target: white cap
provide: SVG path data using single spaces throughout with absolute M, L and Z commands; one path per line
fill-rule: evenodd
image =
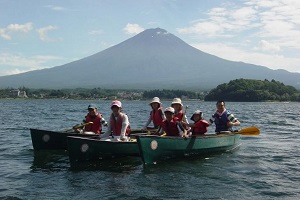
M 191 118 L 190 119 L 194 121 L 194 115 L 196 114 L 200 115 L 201 120 L 203 117 L 203 112 L 199 110 L 196 110 L 193 114 Z
M 170 112 L 174 114 L 175 112 L 174 108 L 173 107 L 170 107 L 166 108 L 164 112 Z

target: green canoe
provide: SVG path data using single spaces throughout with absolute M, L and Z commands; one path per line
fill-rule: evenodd
M 213 134 L 202 136 L 188 138 L 164 136 L 158 136 L 146 135 L 136 136 L 139 149 L 142 160 L 145 165 L 151 164 L 155 164 L 157 161 L 164 160 L 176 157 L 183 157 L 193 155 L 203 155 L 216 152 L 222 151 L 231 150 L 235 148 L 240 145 L 240 135 L 233 133 L 228 133 L 224 134 L 218 134 L 220 135 Z
M 71 163 L 78 162 L 87 161 L 91 161 L 100 160 L 104 158 L 108 158 L 124 156 L 139 156 L 139 151 L 138 146 L 136 140 L 125 142 L 115 141 L 108 141 L 92 138 L 86 138 L 70 136 L 67 138 L 69 158 Z
M 80 134 L 72 132 L 67 132 L 53 131 L 37 129 L 30 129 L 31 139 L 32 139 L 32 143 L 34 150 L 67 150 L 67 137 L 70 136 L 90 137 L 97 137 L 97 135 L 95 134 Z

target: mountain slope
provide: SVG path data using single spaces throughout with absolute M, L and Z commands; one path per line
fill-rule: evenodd
M 14 75 L 0 77 L 0 83 L 1 87 L 16 87 L 23 86 L 31 88 L 65 88 L 88 87 L 117 88 L 156 89 L 210 89 L 221 83 L 227 82 L 230 80 L 239 78 L 260 79 L 274 79 L 299 88 L 300 73 L 292 73 L 282 70 L 272 70 L 262 66 L 230 61 L 208 54 L 192 47 L 177 37 L 160 28 L 155 29 L 148 29 L 137 35 L 127 40 L 112 47 L 90 56 L 61 66 Z

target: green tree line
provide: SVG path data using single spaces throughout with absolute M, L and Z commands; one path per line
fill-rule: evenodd
M 17 88 L 21 91 L 25 91 L 27 96 L 30 98 L 55 98 L 78 99 L 129 99 L 133 100 L 140 99 L 150 99 L 156 96 L 162 99 L 171 99 L 177 97 L 185 99 L 195 99 L 209 101 L 215 101 L 219 100 L 230 101 L 246 101 L 250 102 L 271 101 L 295 101 L 300 102 L 300 91 L 291 86 L 285 85 L 283 83 L 273 80 L 269 81 L 267 80 L 239 79 L 230 81 L 229 83 L 224 83 L 219 85 L 208 93 L 206 92 L 200 92 L 180 90 L 168 90 L 164 89 L 160 90 L 149 90 L 145 91 L 139 90 L 127 90 L 109 89 L 97 88 L 89 89 L 83 88 L 54 90 L 52 89 L 32 89 L 24 87 Z M 11 91 L 16 90 L 13 88 L 7 88 L 5 89 L 0 89 L 0 98 L 16 98 Z
M 214 89 L 207 94 L 204 99 L 206 101 L 213 101 L 220 100 L 229 101 L 250 102 L 273 101 L 300 101 L 300 92 L 292 86 L 284 85 L 283 83 L 273 80 L 269 81 L 265 79 L 265 80 L 240 79 L 236 79 L 224 84 L 219 85 Z
M 77 99 L 133 99 L 131 100 L 139 99 L 149 99 L 157 96 L 163 99 L 171 99 L 177 97 L 189 99 L 204 99 L 204 94 L 190 91 L 178 90 L 152 90 L 148 91 L 132 90 L 105 89 L 99 88 L 88 89 L 84 88 L 70 89 L 61 89 L 57 90 L 49 89 L 32 89 L 24 87 L 21 87 L 17 90 L 25 91 L 28 98 L 54 98 Z M 0 98 L 16 98 L 16 96 L 10 92 L 17 89 L 11 88 L 7 88 L 0 90 Z

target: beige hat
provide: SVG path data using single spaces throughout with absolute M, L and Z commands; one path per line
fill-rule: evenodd
M 179 98 L 174 98 L 171 104 L 171 105 L 174 104 L 181 104 L 179 105 L 183 106 L 182 103 L 181 99 Z
M 160 99 L 158 97 L 154 97 L 149 105 L 151 105 L 153 103 L 157 103 L 161 104 Z

